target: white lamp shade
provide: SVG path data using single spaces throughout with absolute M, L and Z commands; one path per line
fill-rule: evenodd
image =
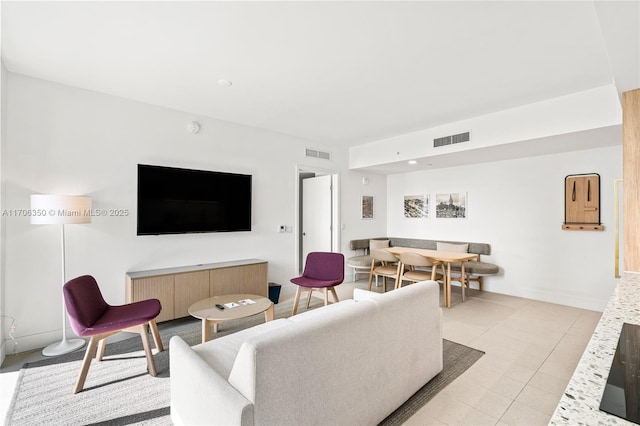
M 82 224 L 91 222 L 91 198 L 84 196 L 44 195 L 39 195 L 35 194 L 31 196 L 31 224 Z

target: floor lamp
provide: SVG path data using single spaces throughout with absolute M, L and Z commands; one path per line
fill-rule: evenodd
M 64 228 L 65 224 L 82 224 L 91 222 L 91 198 L 82 196 L 38 195 L 31 195 L 31 224 L 57 224 L 61 225 L 61 244 L 62 274 L 61 293 L 62 295 L 62 286 L 66 282 L 65 267 L 65 233 Z M 49 345 L 43 349 L 42 354 L 46 356 L 56 356 L 72 352 L 84 346 L 86 340 L 77 338 L 73 339 L 67 339 L 66 334 L 66 307 L 63 294 L 62 297 L 62 341 Z

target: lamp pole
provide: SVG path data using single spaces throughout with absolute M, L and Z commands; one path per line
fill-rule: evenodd
M 71 339 L 67 339 L 66 334 L 67 329 L 66 324 L 66 319 L 67 315 L 64 295 L 62 292 L 62 340 L 59 342 L 51 344 L 46 347 L 41 351 L 44 356 L 56 356 L 66 354 L 77 350 L 81 348 L 85 345 L 85 340 L 79 338 Z M 66 281 L 65 243 L 65 235 L 64 224 L 61 224 L 61 249 L 62 257 L 61 255 L 62 271 L 62 285 L 64 285 Z
M 31 210 L 38 213 L 31 216 L 31 224 L 61 224 L 61 287 L 65 285 L 66 280 L 65 243 L 65 224 L 78 224 L 91 222 L 91 198 L 83 196 L 41 195 L 31 195 Z M 77 338 L 73 339 L 67 339 L 66 332 L 66 319 L 67 315 L 64 294 L 61 290 L 62 296 L 62 341 L 46 346 L 41 353 L 46 356 L 57 356 L 72 352 L 84 346 L 86 340 Z

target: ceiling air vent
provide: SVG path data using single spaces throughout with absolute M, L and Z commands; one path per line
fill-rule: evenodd
M 457 134 L 434 139 L 434 147 L 438 147 L 470 141 L 470 132 L 465 132 L 463 133 Z
M 320 159 L 331 160 L 331 153 L 314 149 L 308 148 L 306 148 L 305 155 L 308 157 L 318 158 Z

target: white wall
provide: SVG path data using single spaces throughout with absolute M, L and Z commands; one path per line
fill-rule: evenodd
M 520 152 L 522 152 L 522 142 L 537 140 L 536 145 L 540 145 L 540 139 L 621 125 L 622 112 L 618 93 L 614 85 L 609 85 L 496 112 L 406 134 L 399 135 L 350 148 L 349 162 L 352 169 L 386 164 L 392 162 L 423 158 L 438 158 L 453 154 L 464 155 L 464 151 L 479 153 L 485 148 L 500 146 L 504 148 L 510 144 L 520 143 Z M 471 131 L 472 144 L 453 144 L 435 148 L 430 142 L 435 138 Z M 581 139 L 577 147 L 573 138 L 564 138 L 559 140 L 555 139 L 553 143 L 566 148 L 559 150 L 555 146 L 551 152 L 559 152 L 584 147 L 588 140 Z M 608 145 L 620 143 L 620 141 L 612 141 Z M 602 141 L 598 140 L 596 146 L 601 146 Z
M 343 227 L 341 250 L 347 257 L 357 254 L 349 248 L 350 239 L 362 239 L 374 237 L 382 237 L 386 235 L 387 223 L 387 196 L 386 192 L 387 176 L 357 171 L 349 171 L 344 173 L 346 178 L 341 186 L 343 192 L 342 205 L 345 212 L 341 220 Z M 362 195 L 373 196 L 374 202 L 374 219 L 361 219 L 361 199 Z
M 501 275 L 486 279 L 487 290 L 595 309 L 603 308 L 613 288 L 613 240 L 612 181 L 621 175 L 621 147 L 616 147 L 388 176 L 349 170 L 346 150 L 299 139 L 8 73 L 2 96 L 4 104 L 2 159 L 2 209 L 28 208 L 31 193 L 86 194 L 93 198 L 94 208 L 126 208 L 132 213 L 127 217 L 95 217 L 92 224 L 67 226 L 67 277 L 88 273 L 96 276 L 109 303 L 124 303 L 124 276 L 127 271 L 247 258 L 262 258 L 269 261 L 269 280 L 286 285 L 295 273 L 295 233 L 277 234 L 277 225 L 295 226 L 295 196 L 296 166 L 306 166 L 340 173 L 341 247 L 346 256 L 354 254 L 349 249 L 350 239 L 386 236 L 490 242 L 494 254 L 485 258 L 501 267 Z M 136 237 L 136 163 L 247 173 L 254 175 L 253 231 L 249 233 L 180 235 Z M 60 265 L 59 228 L 31 225 L 27 216 L 5 217 L 2 312 L 17 318 L 18 351 L 40 347 L 60 339 Z M 602 218 L 605 232 L 562 231 L 564 178 L 567 174 L 596 172 L 602 175 Z M 466 191 L 469 197 L 469 218 L 461 221 L 434 219 L 410 220 L 402 217 L 403 195 Z M 374 195 L 375 219 L 360 219 L 361 195 Z M 304 146 L 325 148 L 333 153 L 333 162 L 304 157 Z M 197 119 L 203 127 L 197 136 L 186 132 L 186 123 Z
M 4 255 L 4 237 L 5 233 L 4 226 L 5 221 L 3 216 L 0 215 L 0 366 L 4 361 L 7 351 L 5 343 L 5 328 L 7 323 L 12 323 L 5 318 L 4 296 Z M 4 93 L 6 93 L 6 81 L 7 71 L 3 63 L 0 60 L 0 176 L 3 169 L 2 164 L 4 160 L 3 151 L 4 141 L 6 140 L 5 131 L 6 130 L 5 121 L 6 106 Z M 4 188 L 0 180 L 0 213 L 3 207 L 3 198 Z
M 2 178 L 5 185 L 4 209 L 29 208 L 29 195 L 35 193 L 91 195 L 94 208 L 130 209 L 129 217 L 95 217 L 90 225 L 67 225 L 67 278 L 89 273 L 96 277 L 107 301 L 116 304 L 125 302 L 125 275 L 127 271 L 250 258 L 266 259 L 269 263 L 269 281 L 287 284 L 295 272 L 295 233 L 277 233 L 278 224 L 294 226 L 296 165 L 324 168 L 341 173 L 342 219 L 345 226 L 342 237 L 347 246 L 352 234 L 384 233 L 384 210 L 380 216 L 381 231 L 364 228 L 351 212 L 353 200 L 359 199 L 360 174 L 347 171 L 347 153 L 334 147 L 325 147 L 283 135 L 206 118 L 9 73 L 7 96 L 7 139 L 4 145 Z M 142 163 L 253 174 L 253 232 L 136 237 L 136 163 Z M 18 351 L 40 347 L 58 340 L 61 332 L 60 229 L 52 225 L 30 225 L 28 216 L 6 217 L 5 291 L 4 306 L 6 314 L 17 317 Z M 307 145 L 331 150 L 335 157 L 331 162 L 303 157 Z M 200 134 L 188 134 L 186 126 L 192 119 L 201 123 Z M 383 194 L 385 190 L 383 178 L 379 185 Z
M 491 256 L 482 256 L 483 260 L 497 264 L 500 268 L 500 275 L 485 278 L 485 290 L 596 310 L 603 310 L 615 286 L 613 257 L 614 238 L 613 180 L 622 176 L 622 147 L 616 146 L 605 148 L 459 167 L 394 175 L 388 176 L 388 235 L 394 237 L 423 238 L 490 243 L 492 250 Z M 564 217 L 564 179 L 567 174 L 599 173 L 601 177 L 601 219 L 605 227 L 604 232 L 560 230 Z M 435 193 L 466 192 L 468 196 L 468 217 L 464 219 L 435 219 Z M 429 219 L 408 219 L 403 216 L 403 196 L 418 194 L 431 194 L 431 214 Z

